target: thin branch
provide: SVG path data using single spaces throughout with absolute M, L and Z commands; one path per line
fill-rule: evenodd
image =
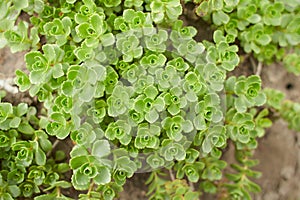
M 61 191 L 60 187 L 56 187 L 57 189 L 57 196 L 55 197 L 61 197 Z
M 257 66 L 256 75 L 260 76 L 261 75 L 262 67 L 263 66 L 262 62 L 259 62 Z
M 57 145 L 58 145 L 59 141 L 57 138 L 53 144 L 51 151 L 50 150 L 47 154 L 47 158 L 48 157 L 51 155 L 53 148 L 54 150 Z
M 258 62 L 258 63 L 257 65 L 253 57 L 250 57 L 250 62 L 253 69 L 254 72 L 255 70 L 255 75 L 256 75 L 260 76 L 262 71 L 263 63 L 262 62 Z
M 250 61 L 252 68 L 254 72 L 257 71 L 257 65 L 253 57 L 251 55 L 250 57 Z
M 87 194 L 90 195 L 90 194 L 93 190 L 95 185 L 95 183 L 93 180 L 89 187 Z
M 190 181 L 189 180 L 189 185 L 192 191 L 196 191 L 195 190 L 194 184 Z
M 171 180 L 174 181 L 175 179 L 175 178 L 171 169 L 169 169 L 169 172 Z

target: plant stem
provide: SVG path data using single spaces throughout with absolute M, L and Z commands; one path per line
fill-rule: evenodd
M 261 75 L 262 67 L 263 66 L 262 62 L 259 62 L 257 66 L 256 75 L 260 76 Z
M 258 62 L 258 64 L 255 63 L 255 61 L 253 57 L 250 57 L 250 62 L 252 66 L 254 72 L 255 71 L 256 71 L 255 74 L 256 75 L 260 76 L 261 74 L 263 63 L 262 62 Z
M 50 150 L 47 154 L 47 156 L 48 158 L 51 154 L 53 149 L 58 145 L 59 141 L 57 138 L 53 144 L 51 151 Z
M 190 181 L 189 180 L 189 185 L 192 191 L 196 190 L 195 189 L 194 184 Z
M 93 180 L 89 187 L 87 195 L 88 194 L 89 196 L 91 191 L 92 191 L 95 184 Z
M 174 181 L 175 179 L 175 178 L 171 169 L 169 169 L 169 172 L 171 180 Z
M 61 192 L 60 187 L 56 187 L 57 189 L 57 197 L 60 197 L 61 196 Z

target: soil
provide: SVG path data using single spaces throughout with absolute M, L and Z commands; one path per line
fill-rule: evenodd
M 299 182 L 300 178 L 300 137 L 299 133 L 288 129 L 287 125 L 283 120 L 279 120 L 274 123 L 272 127 L 267 130 L 266 136 L 260 139 L 258 149 L 256 150 L 255 157 L 261 162 L 256 168 L 257 170 L 262 171 L 262 177 L 257 181 L 262 187 L 262 193 L 259 195 L 255 195 L 257 200 L 300 200 L 300 186 Z M 281 90 L 286 94 L 286 98 L 300 103 L 300 78 L 287 72 L 281 64 L 274 64 L 272 65 L 263 67 L 261 75 L 263 82 L 263 87 L 270 87 Z
M 26 68 L 23 60 L 25 53 L 21 52 L 13 54 L 10 52 L 9 48 L 5 48 L 0 50 L 0 79 L 14 77 L 15 71 L 16 69 L 20 69 L 24 70 Z
M 300 186 L 299 182 L 300 178 L 300 136 L 297 132 L 289 130 L 286 123 L 281 120 L 275 121 L 272 127 L 266 130 L 266 135 L 259 140 L 259 145 L 253 156 L 261 162 L 254 168 L 262 173 L 262 178 L 255 180 L 262 188 L 262 192 L 253 196 L 254 200 L 300 200 Z M 280 63 L 262 67 L 261 75 L 264 88 L 269 87 L 281 90 L 286 93 L 286 98 L 295 101 L 300 102 L 300 78 L 287 72 Z M 14 71 L 17 69 L 26 69 L 23 60 L 24 53 L 11 54 L 8 48 L 0 49 L 0 79 L 5 79 L 14 77 Z M 144 183 L 149 174 L 135 174 L 126 184 L 123 191 L 120 195 L 119 200 L 146 200 L 147 187 Z M 256 63 L 250 62 L 251 57 L 247 57 L 234 72 L 235 75 L 249 75 L 256 73 Z M 186 24 L 192 24 L 201 31 L 197 36 L 198 39 L 211 39 L 211 29 L 203 31 L 202 27 L 204 22 L 198 21 L 194 18 L 185 19 Z M 26 102 L 30 104 L 35 104 L 35 100 L 31 98 L 24 92 L 19 94 L 8 94 L 6 100 L 16 104 L 20 102 Z M 224 154 L 224 159 L 229 163 L 234 162 L 232 147 Z M 213 200 L 216 198 L 207 196 L 202 199 L 209 200 Z M 59 147 L 64 144 L 58 144 Z M 67 144 L 68 147 L 73 144 Z

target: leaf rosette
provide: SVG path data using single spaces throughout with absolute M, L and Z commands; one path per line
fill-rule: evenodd
M 108 167 L 103 165 L 97 160 L 94 157 L 90 156 L 78 156 L 71 159 L 70 164 L 71 168 L 75 171 L 72 177 L 72 182 L 74 187 L 79 190 L 83 190 L 88 189 L 88 188 L 90 184 L 92 178 L 96 184 L 103 185 L 109 183 L 111 179 L 110 171 Z
M 113 122 L 109 124 L 105 132 L 105 136 L 110 140 L 113 140 L 118 139 L 122 145 L 128 145 L 132 138 L 131 131 L 131 127 L 126 121 L 120 120 L 115 121 L 117 122 Z

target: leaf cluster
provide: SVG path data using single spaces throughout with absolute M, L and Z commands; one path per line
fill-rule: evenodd
M 45 196 L 64 197 L 56 188 L 68 188 L 72 185 L 65 181 L 65 173 L 69 171 L 69 167 L 67 163 L 65 163 L 65 153 L 61 151 L 56 151 L 54 156 L 51 156 L 51 152 L 53 148 L 52 142 L 44 130 L 40 128 L 40 122 L 35 107 L 29 107 L 26 103 L 21 103 L 16 106 L 12 106 L 10 103 L 0 102 L 0 114 L 1 118 L 0 133 L 0 157 L 1 161 L 0 170 L 0 199 L 15 199 L 19 197 L 29 198 L 35 196 L 46 194 L 46 192 L 50 194 Z M 34 199 L 38 199 L 42 197 L 37 197 Z
M 281 114 L 295 128 L 300 118 L 285 112 L 287 108 L 299 114 L 298 104 L 281 103 L 281 94 L 272 97 L 272 92 L 263 91 L 260 77 L 256 75 L 235 77 L 227 75 L 239 65 L 238 46 L 232 43 L 238 38 L 247 53 L 254 52 L 260 60 L 268 60 L 279 54 L 277 45 L 288 48 L 298 44 L 297 18 L 292 17 L 300 10 L 291 3 L 252 0 L 250 7 L 242 0 L 216 0 L 200 1 L 196 12 L 208 20 L 211 14 L 213 23 L 220 27 L 213 33 L 213 41 L 196 41 L 197 29 L 186 25 L 178 18 L 184 10 L 179 0 L 148 1 L 134 0 L 65 0 L 53 1 L 27 0 L 23 1 L 7 0 L 1 2 L 0 47 L 9 46 L 12 52 L 29 50 L 24 57 L 27 71 L 17 70 L 15 81 L 22 93 L 26 91 L 43 103 L 43 113 L 38 117 L 35 109 L 22 103 L 14 107 L 9 103 L 0 103 L 0 148 L 1 152 L 0 195 L 5 199 L 36 196 L 35 199 L 67 199 L 60 190 L 71 186 L 82 193 L 77 197 L 82 200 L 93 199 L 111 200 L 117 197 L 126 181 L 138 171 L 152 171 L 148 181 L 150 199 L 197 199 L 201 192 L 220 193 L 220 188 L 227 189 L 229 197 L 249 199 L 249 192 L 258 192 L 260 188 L 246 177 L 258 177 L 257 173 L 249 169 L 257 163 L 250 160 L 252 150 L 257 149 L 257 139 L 264 136 L 264 129 L 272 125 L 269 116 L 270 109 L 257 109 L 265 104 L 281 110 Z M 238 173 L 229 175 L 229 183 L 222 185 L 223 171 L 228 164 L 220 158 L 229 142 L 233 142 L 241 165 L 232 166 Z M 58 150 L 51 159 L 54 138 L 60 141 L 71 140 L 73 145 L 67 162 Z M 297 57 L 292 54 L 283 60 L 290 65 L 289 70 L 298 73 Z M 172 182 L 162 178 L 161 168 L 167 169 L 176 176 Z M 29 21 L 17 20 L 22 12 L 29 14 Z M 63 174 L 70 170 L 72 174 L 70 182 L 66 181 Z M 196 191 L 188 186 L 194 183 L 200 183 Z M 288 34 L 281 34 L 285 28 Z
M 217 29 L 225 33 L 229 43 L 239 39 L 241 45 L 246 53 L 253 53 L 258 60 L 269 64 L 275 60 L 283 62 L 288 70 L 289 71 L 299 75 L 299 67 L 297 67 L 296 57 L 294 53 L 290 53 L 294 51 L 294 50 L 299 51 L 299 31 L 300 3 L 296 0 L 285 1 L 281 0 L 272 1 L 266 0 L 261 1 L 255 0 L 220 0 L 198 1 L 193 1 L 197 4 L 196 13 L 204 19 L 211 22 Z

